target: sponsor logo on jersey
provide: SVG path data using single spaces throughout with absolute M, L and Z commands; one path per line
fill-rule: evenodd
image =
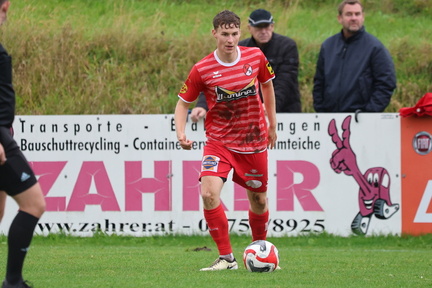
M 250 180 L 246 182 L 246 185 L 252 188 L 259 188 L 261 187 L 263 183 L 261 181 L 257 180 Z
M 217 172 L 217 170 L 218 164 L 220 159 L 218 157 L 211 155 L 206 155 L 203 157 L 202 164 L 202 171 L 210 171 Z
M 182 94 L 187 92 L 188 88 L 189 87 L 185 84 L 187 83 L 184 83 L 180 91 L 181 94 L 182 92 Z
M 266 65 L 266 66 L 268 70 L 271 75 L 274 75 L 274 72 L 272 67 L 268 61 Z
M 263 174 L 259 173 L 260 172 L 256 169 L 252 169 L 248 172 L 250 173 L 245 173 L 245 176 L 252 177 L 263 177 Z
M 254 173 L 245 173 L 245 176 L 254 177 L 262 177 L 263 175 L 264 174 Z
M 255 77 L 248 85 L 239 91 L 233 91 L 217 86 L 216 89 L 217 98 L 217 102 L 227 102 L 240 99 L 246 97 L 253 95 L 257 95 L 257 92 L 254 84 L 255 82 Z

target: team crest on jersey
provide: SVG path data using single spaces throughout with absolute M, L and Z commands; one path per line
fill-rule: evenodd
M 268 70 L 271 75 L 274 75 L 274 72 L 272 67 L 268 61 L 266 65 L 266 66 Z
M 218 170 L 218 165 L 220 158 L 212 155 L 205 155 L 203 158 L 202 163 L 202 167 L 201 171 L 210 171 L 217 172 Z
M 245 64 L 243 67 L 243 71 L 246 76 L 248 76 L 252 75 L 253 71 L 253 69 L 251 65 L 249 64 Z
M 185 84 L 187 83 L 184 83 L 180 91 L 181 94 L 182 92 L 182 94 L 187 92 L 188 88 L 189 87 Z
M 217 86 L 216 89 L 217 98 L 217 102 L 227 102 L 240 99 L 246 97 L 254 95 L 258 95 L 255 86 L 255 77 L 248 85 L 239 91 L 233 91 Z

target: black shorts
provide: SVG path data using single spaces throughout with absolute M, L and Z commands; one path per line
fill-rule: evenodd
M 0 191 L 6 191 L 7 195 L 14 196 L 28 189 L 38 182 L 28 162 L 19 148 L 16 142 L 13 138 L 11 129 L 0 125 L 0 142 L 3 146 L 7 159 L 6 163 L 0 166 Z

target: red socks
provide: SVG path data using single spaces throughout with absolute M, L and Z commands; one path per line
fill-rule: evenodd
M 266 238 L 268 225 L 269 217 L 269 213 L 268 209 L 265 213 L 259 215 L 249 210 L 249 223 L 251 228 L 252 234 L 252 239 L 253 241 L 260 240 L 265 240 Z
M 232 253 L 232 248 L 230 243 L 228 227 L 228 221 L 224 210 L 222 205 L 219 205 L 217 208 L 209 210 L 204 209 L 204 216 L 208 225 L 210 234 L 217 246 L 219 251 L 219 255 L 226 255 Z
M 204 209 L 204 216 L 206 221 L 209 228 L 209 232 L 217 246 L 219 251 L 219 255 L 227 255 L 232 253 L 232 248 L 230 242 L 228 227 L 228 223 L 226 215 L 222 205 L 219 205 L 217 208 L 209 210 Z M 269 218 L 269 211 L 266 212 L 260 215 L 256 214 L 249 210 L 249 223 L 251 228 L 253 241 L 260 240 L 265 240 L 267 235 L 267 231 Z

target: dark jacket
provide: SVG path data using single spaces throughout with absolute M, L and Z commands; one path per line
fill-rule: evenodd
M 0 126 L 11 127 L 14 119 L 15 114 L 15 93 L 12 84 L 12 63 L 11 58 L 8 54 L 4 48 L 0 43 Z
M 393 92 L 396 87 L 396 78 L 394 65 L 389 52 L 377 38 L 366 32 L 364 26 L 358 33 L 346 40 L 341 32 L 324 41 L 321 47 L 317 63 L 313 92 L 314 107 L 316 112 L 354 112 L 358 110 L 365 112 L 382 112 L 388 106 Z
M 301 112 L 301 108 L 300 95 L 298 85 L 298 76 L 299 58 L 297 46 L 294 40 L 288 37 L 279 34 L 273 33 L 271 40 L 262 47 L 260 48 L 270 63 L 275 73 L 275 78 L 273 82 L 276 100 L 276 112 Z M 239 42 L 239 46 L 254 47 L 258 47 L 256 40 L 252 38 L 245 39 Z M 208 110 L 204 95 L 201 92 L 196 107 L 202 107 Z

